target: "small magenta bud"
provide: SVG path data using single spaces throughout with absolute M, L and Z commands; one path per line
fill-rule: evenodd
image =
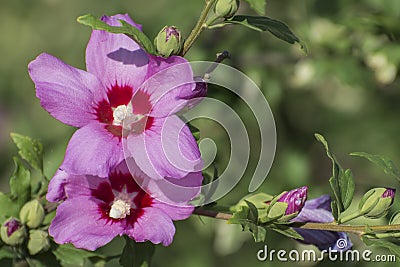
M 154 41 L 157 51 L 161 56 L 165 57 L 169 57 L 172 55 L 177 55 L 181 52 L 183 44 L 181 34 L 179 30 L 174 26 L 165 26 L 158 34 Z
M 38 200 L 35 199 L 28 202 L 24 205 L 20 211 L 20 216 L 21 222 L 25 224 L 30 228 L 35 228 L 39 227 L 42 223 L 45 215 L 45 212 L 43 207 Z
M 35 255 L 41 252 L 44 252 L 49 250 L 51 245 L 47 233 L 41 230 L 30 230 L 29 233 L 29 240 L 27 246 L 30 255 Z
M 285 212 L 285 215 L 289 215 L 300 212 L 304 205 L 307 198 L 307 193 L 308 189 L 307 185 L 299 188 L 287 192 L 282 195 L 281 196 L 278 200 L 278 202 L 283 202 L 288 203 L 288 206 Z
M 237 11 L 238 10 L 240 1 L 238 0 L 218 0 L 218 2 L 216 3 L 214 11 L 217 16 L 225 18 L 230 18 L 234 16 Z
M 386 215 L 393 203 L 395 194 L 395 189 L 389 188 L 374 188 L 365 193 L 360 201 L 359 206 L 359 212 L 366 217 L 371 218 L 379 218 Z
M 273 220 L 277 220 L 282 222 L 287 221 L 294 218 L 301 211 L 304 206 L 305 202 L 307 198 L 307 193 L 308 187 L 304 186 L 299 188 L 288 191 L 283 192 L 268 203 L 266 203 L 270 205 L 267 211 L 267 217 L 262 219 L 262 222 L 265 222 Z
M 5 244 L 13 246 L 19 245 L 23 243 L 26 237 L 26 231 L 25 227 L 21 222 L 14 218 L 10 218 L 2 225 L 0 230 L 1 238 Z

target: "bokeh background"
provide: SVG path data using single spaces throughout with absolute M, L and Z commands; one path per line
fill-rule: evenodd
M 287 44 L 266 33 L 260 33 L 236 26 L 205 32 L 187 55 L 188 60 L 214 60 L 217 52 L 229 49 L 233 58 L 224 62 L 241 70 L 251 77 L 263 91 L 270 105 L 276 121 L 278 141 L 275 160 L 268 178 L 259 190 L 272 194 L 308 184 L 310 199 L 329 192 L 328 180 L 332 168 L 320 144 L 315 141 L 313 134 L 317 132 L 324 134 L 337 157 L 344 167 L 352 169 L 356 179 L 356 201 L 365 191 L 374 186 L 387 186 L 398 187 L 397 183 L 363 159 L 353 158 L 347 154 L 356 151 L 387 155 L 400 165 L 400 91 L 398 69 L 400 61 L 400 0 L 362 0 L 356 1 L 334 0 L 308 0 L 304 1 L 270 0 L 267 4 L 267 15 L 285 22 L 307 45 L 309 53 L 305 54 L 298 45 Z M 68 141 L 75 129 L 64 125 L 54 119 L 43 110 L 35 96 L 34 86 L 27 73 L 27 64 L 42 52 L 47 52 L 78 68 L 85 68 L 84 53 L 91 30 L 77 23 L 75 18 L 88 12 L 98 16 L 104 14 L 129 13 L 133 19 L 142 24 L 145 32 L 153 38 L 164 25 L 177 25 L 187 37 L 204 4 L 204 0 L 154 0 L 150 1 L 104 0 L 34 0 L 0 0 L 0 15 L 0 188 L 3 192 L 8 190 L 7 180 L 12 172 L 12 156 L 17 152 L 8 135 L 11 131 L 41 139 L 45 148 L 46 175 L 51 176 L 61 162 Z M 255 244 L 249 234 L 240 232 L 240 227 L 228 225 L 224 222 L 195 216 L 188 220 L 176 223 L 177 231 L 174 242 L 170 247 L 157 247 L 153 266 L 280 266 L 288 263 L 258 261 L 255 254 L 265 244 Z M 211 122 L 200 121 L 196 123 L 201 129 L 203 137 L 212 137 L 218 146 L 217 164 L 223 170 L 229 155 L 229 145 L 226 134 Z M 246 194 L 251 173 L 258 159 L 258 135 L 253 133 L 251 142 L 252 154 L 247 174 L 233 191 L 219 202 L 229 206 Z M 256 125 L 247 107 L 237 98 L 223 90 L 211 87 L 208 95 L 223 100 L 235 109 L 246 122 L 250 132 L 257 132 Z M 267 244 L 270 249 L 298 249 L 311 248 L 274 233 L 269 233 Z M 119 238 L 101 250 L 108 255 L 119 252 L 123 243 Z M 303 262 L 302 266 L 325 266 L 337 264 L 325 261 L 321 263 Z M 238 13 L 245 14 L 253 13 L 244 2 Z M 350 266 L 368 266 L 368 263 L 341 262 Z M 353 237 L 356 248 L 362 251 L 366 247 Z M 385 250 L 373 249 L 374 254 L 390 254 Z M 397 197 L 393 211 L 400 208 L 400 201 Z M 392 263 L 379 263 L 383 266 L 397 266 Z M 374 220 L 370 224 L 386 222 Z M 114 260 L 109 266 L 117 266 Z

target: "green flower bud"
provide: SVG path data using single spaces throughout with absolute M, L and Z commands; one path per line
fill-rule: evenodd
M 387 188 L 375 188 L 370 190 L 366 193 L 364 195 L 360 201 L 359 206 L 359 212 L 363 215 L 368 218 L 379 218 L 387 214 L 387 213 L 394 201 L 395 189 Z
M 1 238 L 5 244 L 13 246 L 19 245 L 23 243 L 26 237 L 26 229 L 25 227 L 21 222 L 14 218 L 9 218 L 1 227 L 0 232 Z
M 398 211 L 394 214 L 393 214 L 390 220 L 389 224 L 391 225 L 400 224 L 400 212 Z
M 234 16 L 237 11 L 238 10 L 240 1 L 238 0 L 220 0 L 216 3 L 214 11 L 217 16 L 225 18 L 230 18 Z
M 164 57 L 168 57 L 172 55 L 176 55 L 180 53 L 182 49 L 183 45 L 181 34 L 179 30 L 176 27 L 172 26 L 165 26 L 158 34 L 154 41 L 157 51 L 160 55 Z
M 35 228 L 39 227 L 42 223 L 45 215 L 45 212 L 43 207 L 38 200 L 33 200 L 28 202 L 24 205 L 20 211 L 20 216 L 21 222 L 25 224 L 30 228 Z
M 29 233 L 29 239 L 27 247 L 30 255 L 35 255 L 39 253 L 40 252 L 44 252 L 49 250 L 51 245 L 47 233 L 41 230 L 30 230 Z

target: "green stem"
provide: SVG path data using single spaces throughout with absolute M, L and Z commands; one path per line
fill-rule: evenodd
M 181 54 L 183 56 L 185 55 L 199 36 L 202 31 L 202 30 L 206 28 L 206 24 L 205 23 L 209 13 L 216 2 L 218 0 L 208 0 L 201 14 L 197 23 L 186 40 L 184 44 L 184 47 Z
M 366 234 L 367 230 L 367 226 L 361 225 L 339 225 L 335 223 L 314 223 L 310 222 L 306 223 L 294 222 L 296 223 L 290 224 L 291 227 L 298 228 L 314 230 L 322 230 L 338 232 L 343 232 L 352 233 L 360 235 Z M 196 208 L 193 214 L 215 218 L 217 219 L 228 220 L 232 218 L 232 214 L 215 211 L 210 210 L 206 210 L 202 208 Z M 395 224 L 393 225 L 388 225 L 368 226 L 368 229 L 374 232 L 400 231 L 400 224 Z

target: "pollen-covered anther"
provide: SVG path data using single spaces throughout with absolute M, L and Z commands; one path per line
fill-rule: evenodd
M 126 201 L 120 199 L 116 199 L 118 200 L 114 201 L 111 207 L 109 214 L 110 217 L 116 219 L 121 219 L 126 218 L 127 215 L 130 215 L 131 205 L 131 204 L 126 202 Z
M 126 118 L 132 114 L 132 106 L 130 103 L 127 105 L 120 105 L 114 109 L 113 110 L 113 125 L 115 125 L 122 126 L 123 122 Z

